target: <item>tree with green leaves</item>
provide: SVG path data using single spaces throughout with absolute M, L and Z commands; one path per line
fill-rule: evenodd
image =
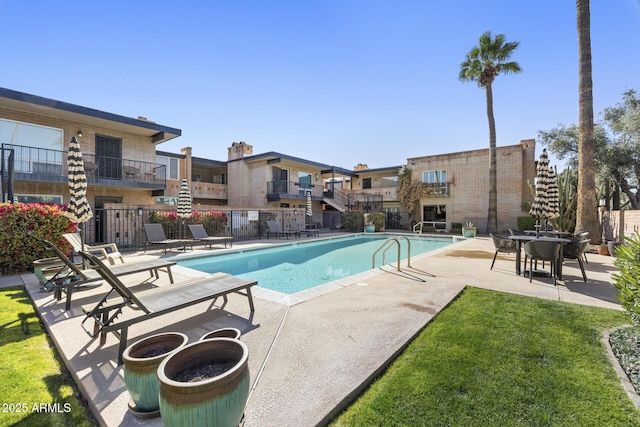
M 595 200 L 606 199 L 606 205 L 616 210 L 627 206 L 632 209 L 640 209 L 640 193 L 635 189 L 640 187 L 640 101 L 635 90 L 626 90 L 623 95 L 623 100 L 616 105 L 605 109 L 603 115 L 604 120 L 600 123 L 595 123 L 593 132 L 595 156 L 594 162 L 596 189 Z M 547 131 L 538 131 L 538 140 L 552 152 L 558 158 L 566 161 L 568 167 L 577 170 L 579 163 L 579 129 L 575 124 L 568 126 L 562 124 Z
M 496 77 L 501 74 L 520 73 L 522 69 L 518 63 L 510 60 L 512 54 L 519 47 L 519 42 L 507 42 L 504 34 L 492 35 L 490 31 L 486 31 L 480 36 L 478 44 L 467 53 L 464 61 L 460 66 L 459 79 L 464 82 L 476 82 L 480 88 L 484 88 L 486 93 L 486 108 L 489 126 L 489 145 L 490 149 L 489 170 L 489 199 L 487 233 L 498 233 L 497 206 L 497 181 L 496 132 L 493 108 L 493 98 L 492 85 Z

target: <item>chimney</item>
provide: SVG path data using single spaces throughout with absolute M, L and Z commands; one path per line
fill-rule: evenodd
M 354 167 L 354 171 L 366 170 L 369 169 L 368 165 L 366 164 L 359 163 L 355 166 Z
M 252 155 L 253 150 L 253 146 L 245 143 L 246 142 L 241 141 L 239 142 L 233 142 L 231 146 L 228 149 L 228 161 L 244 158 L 243 157 Z

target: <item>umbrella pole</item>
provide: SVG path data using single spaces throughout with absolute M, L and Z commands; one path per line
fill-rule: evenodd
M 84 227 L 84 223 L 80 223 L 79 225 L 78 223 L 78 229 L 80 238 L 81 246 L 81 251 L 84 251 L 85 249 Z M 82 262 L 82 266 L 81 266 L 83 270 L 86 269 L 85 259 L 81 256 Z

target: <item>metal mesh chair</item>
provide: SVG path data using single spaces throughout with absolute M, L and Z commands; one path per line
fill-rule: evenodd
M 524 245 L 525 259 L 525 267 L 528 258 L 530 263 L 529 272 L 529 276 L 530 282 L 532 282 L 533 270 L 533 261 L 550 261 L 550 273 L 555 287 L 556 283 L 556 268 L 560 253 L 561 247 L 560 243 L 542 240 L 534 240 L 528 242 Z
M 584 240 L 573 242 L 566 245 L 563 250 L 563 255 L 564 259 L 575 259 L 578 261 L 582 274 L 584 282 L 586 283 L 587 279 L 584 267 L 583 260 L 584 254 L 587 249 L 590 241 L 588 239 L 584 239 Z
M 517 253 L 516 242 L 507 238 L 503 236 L 497 235 L 490 233 L 493 242 L 495 247 L 495 251 L 493 259 L 490 270 L 492 270 L 496 260 L 498 253 Z

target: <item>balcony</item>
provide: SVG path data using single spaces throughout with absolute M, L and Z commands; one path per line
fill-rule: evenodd
M 228 196 L 227 195 L 227 184 L 210 183 L 197 181 L 191 183 L 191 193 L 193 198 L 205 199 L 222 200 L 226 200 Z
M 89 185 L 144 188 L 157 190 L 166 188 L 166 166 L 152 163 L 104 156 L 96 156 L 92 154 L 83 154 L 84 166 Z M 68 181 L 67 158 L 67 152 L 63 151 L 6 144 L 2 144 L 3 154 L 1 168 L 4 176 L 10 169 L 8 153 L 13 149 L 13 167 L 14 181 L 33 181 L 46 183 L 57 182 L 64 183 Z
M 450 197 L 450 183 L 425 183 L 426 197 Z
M 310 190 L 311 192 L 312 199 L 322 199 L 323 195 L 323 187 L 320 185 L 309 185 L 308 183 L 304 183 L 289 181 L 276 180 L 267 182 L 267 201 L 279 201 L 282 199 L 306 199 L 306 192 Z

